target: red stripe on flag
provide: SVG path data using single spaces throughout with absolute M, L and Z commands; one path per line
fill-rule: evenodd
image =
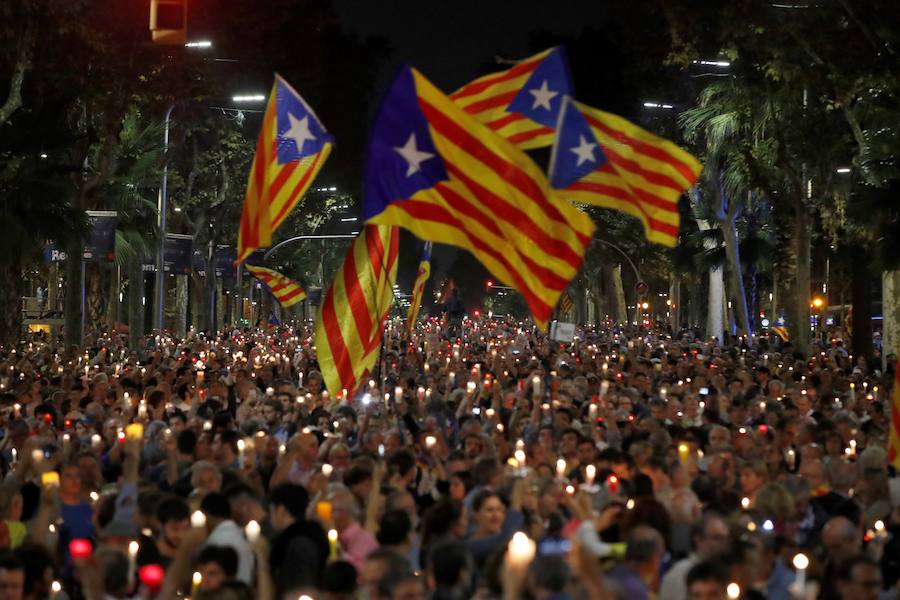
M 465 152 L 497 173 L 502 174 L 503 178 L 536 203 L 549 218 L 569 227 L 570 225 L 552 202 L 547 199 L 542 190 L 531 177 L 515 165 L 498 156 L 491 151 L 479 140 L 454 121 L 419 97 L 420 107 L 432 127 L 445 137 L 451 140 Z M 574 230 L 573 232 L 585 247 L 590 241 L 590 237 Z
M 698 174 L 694 172 L 692 168 L 661 148 L 636 139 L 621 131 L 617 130 L 598 120 L 586 112 L 581 113 L 588 121 L 593 126 L 599 129 L 609 136 L 622 143 L 630 146 L 640 153 L 645 155 L 650 158 L 664 162 L 676 169 L 686 180 L 692 183 L 696 181 Z
M 645 208 L 640 201 L 630 196 L 626 191 L 614 186 L 586 181 L 579 181 L 572 184 L 565 189 L 573 191 L 584 191 L 607 196 L 616 200 L 631 204 L 638 209 L 647 221 L 650 229 L 664 233 L 673 237 L 677 237 L 679 230 L 677 226 L 653 218 L 647 213 Z
M 540 136 L 554 133 L 553 129 L 541 126 L 535 129 L 518 133 L 513 135 L 508 138 L 508 141 L 514 144 L 518 144 Z
M 291 193 L 293 195 L 297 194 L 297 190 L 302 189 L 315 171 L 316 167 L 322 156 L 322 150 L 316 154 L 312 164 L 308 168 L 299 182 Z M 281 209 L 272 221 L 274 223 L 280 222 L 286 215 L 294 205 L 294 202 L 288 202 L 283 205 Z
M 477 198 L 483 202 L 486 209 L 500 220 L 516 224 L 523 233 L 536 244 L 540 245 L 541 249 L 566 262 L 577 269 L 581 262 L 581 256 L 566 244 L 549 236 L 526 214 L 467 176 L 453 164 L 445 163 L 448 171 L 465 185 Z M 506 237 L 493 221 L 494 231 L 499 237 Z
M 684 191 L 684 187 L 669 176 L 653 171 L 647 169 L 634 160 L 626 158 L 607 146 L 603 146 L 602 150 L 604 154 L 609 160 L 609 162 L 642 178 L 652 184 L 668 188 L 674 191 L 680 195 Z
M 514 90 L 498 94 L 473 103 L 463 108 L 464 111 L 472 115 L 476 115 L 484 111 L 502 106 L 507 106 L 516 96 L 520 90 Z
M 348 350 L 338 322 L 334 301 L 334 286 L 327 292 L 323 301 L 321 323 L 325 330 L 334 364 L 337 371 L 343 387 L 347 383 L 353 381 L 353 372 Z
M 529 288 L 519 274 L 510 264 L 504 255 L 470 234 L 461 223 L 446 210 L 434 204 L 413 199 L 409 199 L 395 205 L 399 209 L 416 219 L 426 220 L 441 223 L 455 228 L 468 239 L 473 248 L 491 256 L 498 262 L 504 265 L 509 273 L 517 290 L 522 294 L 535 318 L 539 321 L 545 322 L 549 319 L 552 309 Z M 442 194 L 445 189 L 445 185 L 440 183 L 435 186 Z
M 365 344 L 371 337 L 373 325 L 369 307 L 366 301 L 366 295 L 360 284 L 360 278 L 357 266 L 355 262 L 355 251 L 351 248 L 344 263 L 342 270 L 348 309 L 353 318 L 359 337 Z M 366 269 L 365 264 L 361 268 Z M 367 233 L 366 238 L 370 237 Z
M 493 130 L 496 131 L 510 124 L 526 118 L 524 114 L 516 112 L 512 113 L 507 113 L 505 116 L 485 124 Z
M 303 288 L 297 287 L 288 293 L 278 297 L 279 301 L 283 303 L 295 298 L 306 293 Z
M 448 186 L 441 188 L 441 193 L 456 210 L 476 220 L 497 236 L 504 237 L 497 227 L 496 223 L 488 219 L 473 205 L 464 197 L 458 194 Z M 570 281 L 555 273 L 553 270 L 534 264 L 528 256 L 517 249 L 515 253 L 528 263 L 529 268 L 546 287 L 553 289 L 564 289 Z M 577 270 L 580 266 L 580 262 L 572 266 Z
M 462 87 L 457 91 L 449 96 L 454 101 L 481 93 L 496 84 L 529 74 L 535 70 L 545 57 L 536 59 L 523 61 L 517 64 L 505 71 L 493 75 L 488 75 Z

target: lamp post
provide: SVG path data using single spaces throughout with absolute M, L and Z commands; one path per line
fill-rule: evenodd
M 166 230 L 167 191 L 167 175 L 168 167 L 167 160 L 171 115 L 177 103 L 173 102 L 166 111 L 164 119 L 164 138 L 162 180 L 158 200 L 158 221 L 159 241 L 157 251 L 155 286 L 155 299 L 153 328 L 161 332 L 163 327 L 164 287 L 165 282 L 164 273 L 164 257 Z

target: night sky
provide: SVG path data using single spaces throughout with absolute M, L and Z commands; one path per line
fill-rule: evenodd
M 345 31 L 363 36 L 380 36 L 387 39 L 393 50 L 388 71 L 406 62 L 417 67 L 437 85 L 446 91 L 451 91 L 490 69 L 497 70 L 504 67 L 493 62 L 497 56 L 507 59 L 521 59 L 536 51 L 530 39 L 535 32 L 543 31 L 562 36 L 575 37 L 582 33 L 586 26 L 600 27 L 605 19 L 605 3 L 596 1 L 548 2 L 544 0 L 491 1 L 487 0 L 462 0 L 430 2 L 407 0 L 382 0 L 375 2 L 360 0 L 334 0 L 335 11 Z

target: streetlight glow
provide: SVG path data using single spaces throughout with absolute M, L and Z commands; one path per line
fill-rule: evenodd
M 649 102 L 644 102 L 643 105 L 645 108 L 658 109 L 663 109 L 668 110 L 675 109 L 673 105 L 665 103 Z
M 841 167 L 836 169 L 836 173 L 841 174 L 848 174 L 851 172 L 851 168 L 847 167 Z
M 725 68 L 730 67 L 731 63 L 729 61 L 717 60 L 695 60 L 691 62 L 696 65 L 722 67 Z
M 265 100 L 266 96 L 262 94 L 249 94 L 247 95 L 237 95 L 233 96 L 232 101 L 236 103 L 261 102 Z
M 196 40 L 198 41 L 193 41 L 185 43 L 185 47 L 190 48 L 208 48 L 212 47 L 212 41 L 208 40 Z

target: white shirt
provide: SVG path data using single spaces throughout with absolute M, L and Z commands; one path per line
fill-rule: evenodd
M 252 585 L 253 579 L 254 556 L 251 548 L 241 530 L 231 519 L 224 521 L 217 526 L 210 535 L 207 541 L 207 545 L 226 546 L 234 549 L 238 556 L 238 566 L 236 578 L 249 585 Z
M 691 555 L 675 563 L 666 573 L 662 579 L 658 598 L 668 600 L 687 600 L 687 575 L 691 568 L 699 562 L 699 557 L 693 553 Z

